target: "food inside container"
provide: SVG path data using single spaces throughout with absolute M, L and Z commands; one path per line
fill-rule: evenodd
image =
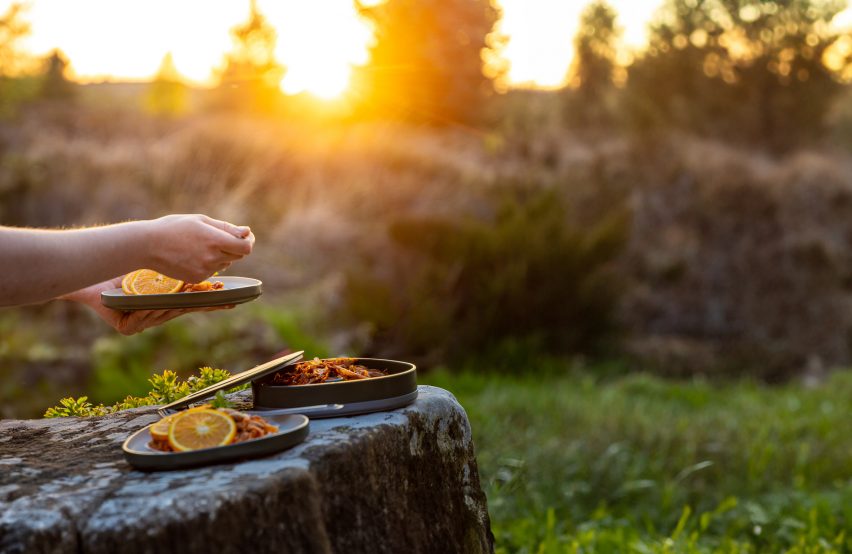
M 282 370 L 275 373 L 271 382 L 276 385 L 297 385 L 314 384 L 326 382 L 357 380 L 386 376 L 389 370 L 370 368 L 357 362 L 355 358 L 340 357 L 325 359 L 314 358 L 308 361 L 298 362 Z

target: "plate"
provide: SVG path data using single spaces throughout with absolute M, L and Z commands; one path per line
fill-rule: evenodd
M 186 292 L 163 294 L 127 295 L 119 288 L 101 292 L 101 300 L 103 305 L 110 308 L 123 311 L 171 309 L 210 307 L 245 303 L 255 299 L 262 294 L 262 282 L 252 278 L 232 276 L 216 276 L 213 280 L 222 282 L 225 288 L 218 290 L 199 292 Z
M 163 452 L 149 447 L 151 437 L 148 426 L 137 431 L 125 440 L 122 446 L 125 458 L 129 463 L 138 469 L 149 471 L 173 470 L 264 456 L 281 451 L 299 444 L 307 437 L 309 430 L 309 419 L 303 415 L 288 414 L 284 415 L 268 415 L 255 411 L 245 411 L 246 414 L 259 415 L 280 428 L 278 432 L 269 434 L 263 437 L 225 446 L 181 452 Z
M 369 368 L 386 370 L 388 375 L 358 380 L 338 380 L 306 385 L 273 385 L 274 371 L 252 381 L 254 408 L 261 414 L 302 413 L 312 418 L 336 417 L 396 409 L 411 403 L 417 398 L 416 366 L 410 362 L 373 358 L 354 358 L 356 363 L 364 365 Z

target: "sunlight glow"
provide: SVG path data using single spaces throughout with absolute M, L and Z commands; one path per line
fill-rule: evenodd
M 281 89 L 290 94 L 307 91 L 323 98 L 333 98 L 344 92 L 348 87 L 352 66 L 365 63 L 368 57 L 367 46 L 371 38 L 371 31 L 368 25 L 360 19 L 351 0 L 324 0 L 320 2 L 284 2 L 269 0 L 259 2 L 259 8 L 278 31 L 277 57 L 287 66 Z
M 231 47 L 230 28 L 247 19 L 249 2 L 232 0 L 148 0 L 144 3 L 120 0 L 30 0 L 29 20 L 33 31 L 25 46 L 32 54 L 43 55 L 58 47 L 70 58 L 73 75 L 82 82 L 109 80 L 148 80 L 155 74 L 164 55 L 171 51 L 178 71 L 192 84 L 210 86 L 215 82 L 215 68 L 221 67 L 224 55 Z M 326 0 L 310 2 L 291 0 L 258 0 L 259 9 L 278 31 L 277 58 L 288 68 L 280 87 L 289 94 L 307 91 L 324 98 L 334 98 L 347 90 L 352 67 L 367 60 L 371 33 L 367 24 L 358 17 L 352 0 Z M 554 88 L 563 84 L 573 56 L 572 43 L 579 15 L 588 0 L 498 0 L 505 14 L 498 31 L 508 36 L 509 42 L 502 54 L 509 63 L 508 85 Z M 610 0 L 617 11 L 627 47 L 639 48 L 646 42 L 646 24 L 662 0 Z M 852 9 L 838 16 L 839 26 L 848 26 L 852 20 Z M 4 11 L 13 0 L 0 0 L 0 11 Z
M 577 30 L 580 13 L 590 0 L 500 0 L 504 17 L 499 31 L 509 37 L 509 43 L 503 54 L 510 64 L 508 79 L 510 84 L 548 88 L 560 87 L 564 84 L 573 56 L 573 38 Z M 623 28 L 625 45 L 635 48 L 642 46 L 646 41 L 646 24 L 661 0 L 610 0 L 619 15 L 617 24 Z

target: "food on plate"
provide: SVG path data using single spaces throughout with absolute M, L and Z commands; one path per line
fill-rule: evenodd
M 167 416 L 149 427 L 152 439 L 148 446 L 154 449 L 167 452 L 178 452 L 223 446 L 259 438 L 278 431 L 278 427 L 269 423 L 260 416 L 246 414 L 227 408 L 215 408 L 205 405 Z
M 189 283 L 163 275 L 153 270 L 141 269 L 129 273 L 123 278 L 121 286 L 123 293 L 130 295 L 155 294 L 166 294 L 182 292 L 200 292 L 224 289 L 224 284 L 219 281 L 203 281 L 199 283 Z
M 139 270 L 126 274 L 122 280 L 121 285 L 122 290 L 125 294 L 130 295 L 136 294 L 131 287 L 131 284 L 136 274 Z
M 387 371 L 368 368 L 366 366 L 357 364 L 354 358 L 339 357 L 322 360 L 318 358 L 308 361 L 297 363 L 274 375 L 272 384 L 283 385 L 299 385 L 321 383 L 331 380 L 357 380 L 383 376 L 387 375 Z
M 170 424 L 179 413 L 177 413 L 165 417 L 150 427 L 149 431 L 154 441 L 168 441 L 169 429 Z
M 224 283 L 220 281 L 206 281 L 206 280 L 199 283 L 185 283 L 181 291 L 182 292 L 204 292 L 214 290 L 219 290 L 224 288 Z
M 124 278 L 128 280 L 127 286 L 122 282 L 122 289 L 129 289 L 132 294 L 154 294 L 173 293 L 178 292 L 182 289 L 184 282 L 161 274 L 155 271 L 146 269 L 141 269 L 131 273 Z

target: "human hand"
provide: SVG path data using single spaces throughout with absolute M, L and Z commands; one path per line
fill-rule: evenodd
M 75 301 L 87 305 L 103 320 L 123 335 L 127 336 L 139 333 L 148 328 L 162 324 L 184 314 L 199 311 L 211 311 L 234 308 L 234 305 L 212 307 L 159 310 L 144 310 L 129 312 L 124 312 L 108 308 L 101 303 L 100 296 L 101 292 L 121 287 L 123 276 L 91 286 L 61 297 L 63 299 Z
M 239 260 L 251 253 L 255 239 L 249 227 L 245 226 L 237 226 L 227 222 L 214 219 L 202 214 L 190 214 L 188 215 L 171 215 L 147 222 L 149 230 L 147 242 L 151 251 L 150 260 L 150 268 L 171 277 L 190 282 L 199 282 L 218 272 L 224 271 L 234 262 Z

